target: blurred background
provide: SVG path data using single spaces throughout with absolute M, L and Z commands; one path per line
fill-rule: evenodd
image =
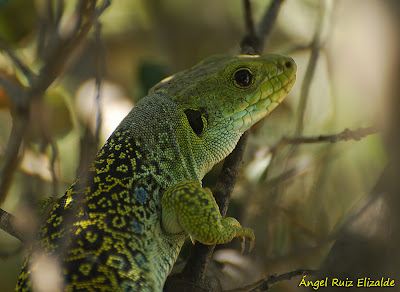
M 240 176 L 235 188 L 228 215 L 236 217 L 244 225 L 254 229 L 256 235 L 255 250 L 249 254 L 240 255 L 238 241 L 218 248 L 210 268 L 220 279 L 225 290 L 242 287 L 273 274 L 280 274 L 301 268 L 319 269 L 331 277 L 356 279 L 363 276 L 378 279 L 390 277 L 400 282 L 399 257 L 395 252 L 399 242 L 398 215 L 400 211 L 397 182 L 398 154 L 397 114 L 399 95 L 399 4 L 394 0 L 285 0 L 282 6 L 271 36 L 265 46 L 264 52 L 290 55 L 298 65 L 297 83 L 282 105 L 251 131 Z M 176 72 L 192 66 L 210 55 L 240 53 L 240 42 L 244 35 L 243 4 L 240 0 L 201 1 L 121 0 L 112 2 L 79 45 L 52 46 L 73 32 L 77 17 L 75 10 L 78 1 L 44 1 L 2 0 L 0 4 L 0 77 L 7 82 L 0 84 L 0 194 L 1 208 L 26 221 L 33 202 L 48 196 L 60 197 L 77 176 L 90 162 L 95 154 L 121 120 L 155 83 Z M 72 52 L 55 59 L 64 70 L 53 70 L 48 86 L 43 87 L 39 98 L 34 96 L 29 103 L 31 115 L 25 129 L 22 146 L 16 159 L 16 168 L 5 168 L 10 162 L 9 139 L 14 120 L 23 119 L 18 90 L 33 92 L 32 81 L 11 58 L 10 51 L 34 74 L 40 74 L 51 58 L 54 50 Z M 0 230 L 0 291 L 10 291 L 14 289 L 26 250 L 18 240 Z M 275 147 L 282 137 L 330 135 L 369 126 L 377 126 L 380 132 L 357 141 Z M 252 0 L 254 19 L 257 24 L 272 1 Z M 270 291 L 296 291 L 302 278 L 298 277 L 274 286 Z M 213 187 L 221 165 L 217 165 L 204 179 L 204 185 Z M 187 248 L 181 253 L 184 260 Z

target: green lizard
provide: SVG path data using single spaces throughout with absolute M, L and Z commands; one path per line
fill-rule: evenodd
M 224 244 L 237 237 L 244 243 L 245 237 L 252 242 L 255 238 L 252 230 L 242 226 L 233 218 L 222 218 L 211 191 L 201 187 L 201 180 L 207 172 L 233 150 L 241 135 L 253 125 L 272 111 L 285 97 L 295 82 L 297 66 L 291 58 L 277 55 L 256 56 L 241 55 L 211 57 L 192 68 L 165 79 L 153 87 L 120 124 L 99 152 L 90 169 L 72 185 L 53 207 L 47 220 L 40 229 L 39 239 L 26 259 L 17 284 L 16 291 L 31 291 L 40 285 L 41 262 L 34 259 L 44 255 L 57 262 L 62 268 L 57 279 L 60 289 L 67 291 L 161 291 L 167 276 L 170 271 L 187 236 L 204 244 Z

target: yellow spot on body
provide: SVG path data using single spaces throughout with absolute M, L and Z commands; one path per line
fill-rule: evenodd
M 116 216 L 118 217 L 115 217 L 112 221 L 113 226 L 117 228 L 120 228 L 125 226 L 126 225 L 126 221 L 125 221 L 124 217 Z
M 124 173 L 128 172 L 128 167 L 125 165 L 121 165 L 117 167 L 117 171 L 124 172 Z
M 117 201 L 118 199 L 118 194 L 114 193 L 113 193 L 111 197 L 112 197 L 113 200 Z
M 98 236 L 96 233 L 93 233 L 89 231 L 88 233 L 87 231 L 86 238 L 90 243 L 94 243 L 97 240 Z
M 67 196 L 65 203 L 65 207 L 67 207 L 73 200 L 71 196 Z
M 53 227 L 56 227 L 62 223 L 63 219 L 61 216 L 60 217 L 56 217 L 55 220 L 54 224 L 53 222 Z
M 82 264 L 79 268 L 79 270 L 84 276 L 88 276 L 90 272 L 92 267 L 91 266 L 89 263 L 84 263 L 86 264 Z

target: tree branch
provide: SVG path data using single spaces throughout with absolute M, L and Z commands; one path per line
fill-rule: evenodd
M 15 226 L 15 224 L 16 218 L 11 214 L 0 208 L 0 228 L 12 236 L 18 239 L 22 242 L 24 242 L 24 236 L 17 231 L 14 226 Z
M 372 127 L 362 128 L 362 127 L 355 130 L 346 129 L 338 134 L 326 135 L 315 136 L 307 137 L 283 137 L 276 145 L 272 147 L 271 152 L 275 154 L 277 150 L 282 148 L 287 145 L 311 144 L 322 143 L 335 143 L 341 141 L 346 141 L 353 140 L 358 141 L 370 135 L 378 133 L 377 127 L 371 126 Z
M 225 216 L 236 180 L 239 169 L 241 165 L 247 138 L 247 131 L 239 141 L 236 147 L 230 155 L 225 160 L 221 171 L 219 175 L 215 189 L 213 193 L 219 207 L 222 216 Z M 241 54 L 256 54 L 262 51 L 263 43 L 269 36 L 276 18 L 282 0 L 274 1 L 265 13 L 265 17 L 272 17 L 270 21 L 263 21 L 258 29 L 259 34 L 255 35 L 255 31 L 252 16 L 250 3 L 248 0 L 244 0 L 246 33 L 241 43 Z M 182 273 L 183 277 L 194 284 L 198 287 L 204 287 L 206 283 L 205 278 L 206 270 L 216 245 L 208 246 L 197 243 L 191 248 L 191 253 L 189 257 Z M 262 44 L 259 40 L 263 40 Z
M 279 275 L 278 276 L 272 275 L 269 276 L 268 279 L 254 289 L 249 291 L 265 291 L 269 290 L 269 288 L 276 284 L 285 280 L 290 280 L 294 277 L 308 275 L 313 275 L 317 273 L 317 271 L 313 270 L 304 269 L 301 269 L 297 270 Z
M 283 0 L 274 0 L 271 4 L 269 8 L 264 15 L 260 25 L 259 26 L 257 32 L 258 42 L 259 46 L 256 50 L 260 53 L 262 53 L 263 49 L 266 45 L 266 43 L 271 34 L 273 28 L 282 3 L 285 1 Z
M 92 27 L 96 22 L 101 13 L 107 8 L 110 2 L 106 0 L 103 1 L 97 11 L 96 6 L 96 0 L 85 0 L 78 3 L 76 9 L 78 20 L 70 19 L 78 25 L 65 37 L 61 38 L 60 36 L 54 37 L 54 42 L 51 42 L 45 49 L 47 53 L 44 57 L 44 65 L 37 76 L 33 76 L 26 65 L 16 57 L 8 47 L 0 42 L 3 48 L 17 67 L 30 79 L 30 87 L 16 95 L 10 97 L 13 108 L 16 110 L 13 116 L 13 126 L 6 150 L 6 159 L 0 171 L 0 205 L 5 199 L 9 188 L 11 184 L 13 174 L 18 166 L 18 155 L 25 131 L 30 121 L 30 105 L 33 100 L 42 98 L 47 89 L 62 72 L 65 68 L 65 64 L 74 54 L 79 46 L 86 41 L 86 37 Z M 13 93 L 10 89 L 7 93 Z M 5 80 L 0 80 L 3 84 Z

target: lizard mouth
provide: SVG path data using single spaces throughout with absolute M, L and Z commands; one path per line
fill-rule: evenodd
M 249 106 L 254 106 L 254 110 L 260 110 L 265 109 L 268 111 L 267 115 L 280 104 L 290 91 L 295 83 L 296 79 L 296 74 L 293 74 L 290 78 L 286 78 L 287 76 L 284 74 L 282 74 L 269 80 L 263 82 L 260 88 L 261 93 L 258 101 L 254 104 Z M 285 83 L 281 81 L 286 77 Z M 277 82 L 279 85 L 273 84 Z
M 293 60 L 290 68 L 286 71 L 274 77 L 267 77 L 261 84 L 258 91 L 252 96 L 245 100 L 249 104 L 229 117 L 233 121 L 231 125 L 232 130 L 244 132 L 253 125 L 273 111 L 283 100 L 288 94 L 295 83 L 297 67 Z

